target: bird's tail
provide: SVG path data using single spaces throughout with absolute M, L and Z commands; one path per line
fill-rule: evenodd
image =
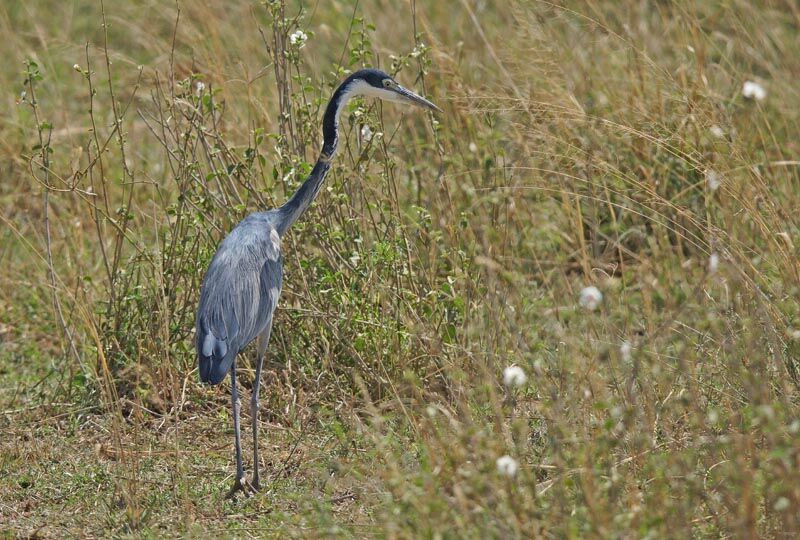
M 235 347 L 231 347 L 228 338 L 224 339 L 216 336 L 213 331 L 207 328 L 202 324 L 198 324 L 196 335 L 196 347 L 198 359 L 199 374 L 201 382 L 215 385 L 220 383 L 228 373 L 235 357 L 238 352 Z

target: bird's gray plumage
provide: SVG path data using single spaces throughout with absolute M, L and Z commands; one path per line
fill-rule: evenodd
M 222 242 L 211 262 L 203 280 L 196 322 L 196 347 L 201 381 L 218 385 L 229 372 L 231 376 L 231 395 L 234 423 L 237 475 L 229 496 L 246 487 L 242 463 L 239 418 L 240 405 L 236 385 L 236 355 L 257 337 L 261 337 L 251 403 L 253 438 L 254 475 L 251 487 L 257 490 L 259 486 L 258 442 L 258 425 L 257 418 L 260 375 L 283 278 L 281 239 L 292 224 L 305 212 L 317 195 L 329 169 L 338 144 L 338 119 L 348 100 L 358 94 L 440 110 L 434 104 L 399 85 L 387 74 L 375 69 L 364 69 L 352 74 L 338 86 L 326 108 L 322 123 L 323 143 L 320 155 L 308 178 L 284 205 L 275 210 L 251 214 L 236 226 Z
M 251 214 L 236 226 L 220 245 L 204 277 L 196 323 L 196 337 L 201 381 L 217 385 L 228 373 L 237 354 L 271 325 L 273 314 L 281 291 L 283 270 L 279 235 L 276 227 L 278 211 Z

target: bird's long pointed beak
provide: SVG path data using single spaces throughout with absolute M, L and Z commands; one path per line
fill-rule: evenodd
M 440 108 L 428 100 L 403 87 L 398 85 L 393 90 L 402 97 L 404 101 L 413 105 L 418 106 L 440 112 L 444 112 Z

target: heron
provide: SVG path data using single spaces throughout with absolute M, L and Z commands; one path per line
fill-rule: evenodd
M 204 276 L 196 319 L 196 348 L 201 382 L 218 385 L 230 373 L 236 461 L 236 478 L 226 497 L 231 498 L 239 491 L 260 490 L 258 427 L 260 377 L 270 338 L 274 313 L 281 293 L 283 277 L 282 239 L 292 225 L 309 207 L 316 197 L 328 172 L 337 149 L 339 117 L 350 99 L 356 96 L 365 96 L 412 105 L 441 112 L 433 103 L 402 86 L 385 72 L 375 69 L 362 69 L 351 74 L 336 88 L 325 110 L 322 123 L 323 144 L 318 158 L 308 177 L 286 203 L 275 209 L 250 214 L 241 221 L 220 244 Z M 241 404 L 237 390 L 236 358 L 241 351 L 258 337 L 255 378 L 250 403 L 253 439 L 253 473 L 251 482 L 246 480 L 242 460 L 240 421 Z

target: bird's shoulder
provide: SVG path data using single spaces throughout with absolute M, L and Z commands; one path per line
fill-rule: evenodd
M 278 263 L 281 259 L 281 239 L 276 227 L 274 212 L 262 212 L 252 214 L 243 219 L 229 234 L 221 244 L 211 264 L 224 266 L 234 269 L 241 270 L 260 271 L 265 264 L 272 263 Z

